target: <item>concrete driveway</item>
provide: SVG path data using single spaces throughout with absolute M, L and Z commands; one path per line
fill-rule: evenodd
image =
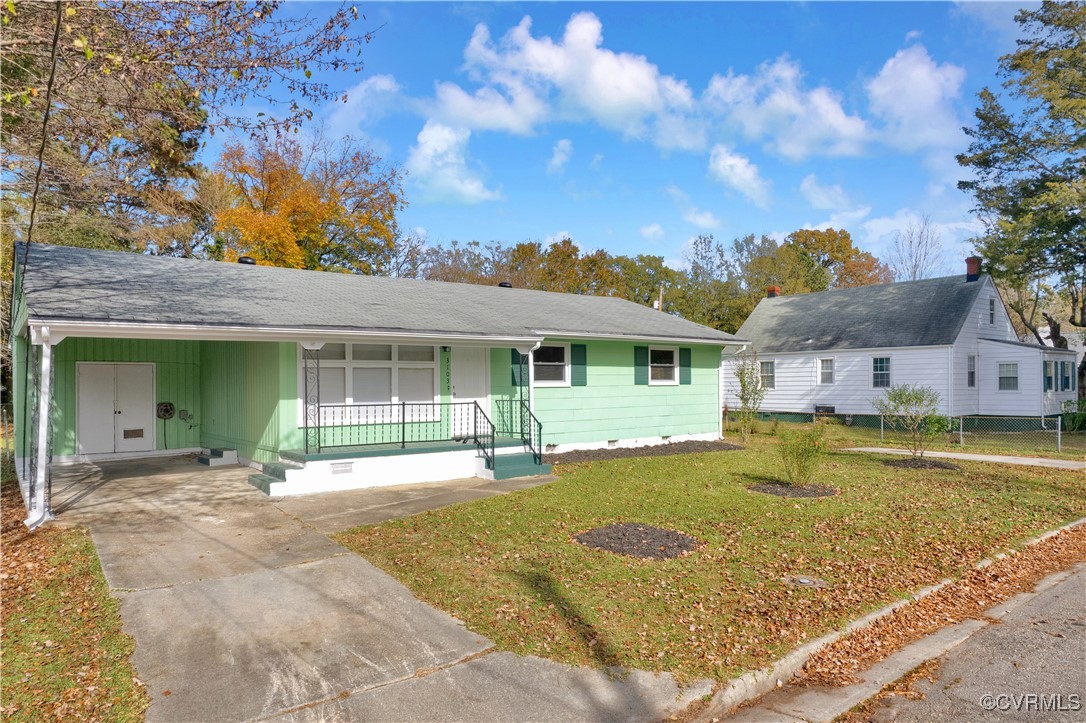
M 135 665 L 153 700 L 147 720 L 222 721 L 280 718 L 295 720 L 641 720 L 663 718 L 710 691 L 706 680 L 681 689 L 671 676 L 576 669 L 539 659 L 492 652 L 490 640 L 466 630 L 461 622 L 417 600 L 397 581 L 323 535 L 296 514 L 307 514 L 323 529 L 337 529 L 356 520 L 423 506 L 427 495 L 442 503 L 503 491 L 476 480 L 401 493 L 389 489 L 274 501 L 245 482 L 251 470 L 241 467 L 206 468 L 185 457 L 60 468 L 54 472 L 54 506 L 61 522 L 87 525 L 96 544 L 108 583 L 120 601 L 125 630 L 136 638 Z

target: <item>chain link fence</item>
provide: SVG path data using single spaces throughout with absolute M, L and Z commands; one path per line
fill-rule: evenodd
M 1015 454 L 1086 453 L 1086 414 L 1073 412 L 1042 417 L 972 416 L 948 417 L 948 430 L 935 436 L 930 445 L 931 449 Z M 872 414 L 827 414 L 763 411 L 758 414 L 757 431 L 772 433 L 780 423 L 810 423 L 816 419 L 841 428 L 834 436 L 864 444 L 878 443 L 884 445 L 903 446 L 909 434 L 893 418 Z M 724 419 L 725 433 L 738 429 L 735 414 L 729 412 Z

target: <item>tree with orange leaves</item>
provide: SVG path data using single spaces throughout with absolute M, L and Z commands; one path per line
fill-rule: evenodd
M 215 215 L 217 242 L 214 255 L 229 261 L 248 255 L 263 265 L 372 274 L 383 266 L 399 235 L 396 214 L 407 205 L 402 193 L 402 170 L 386 164 L 374 152 L 348 137 L 334 142 L 319 132 L 311 141 L 282 136 L 257 140 L 247 147 L 237 142 L 226 146 L 220 158 L 217 174 L 231 195 L 230 203 Z

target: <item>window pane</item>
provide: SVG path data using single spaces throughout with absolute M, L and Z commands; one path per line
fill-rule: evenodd
M 345 375 L 346 371 L 344 368 L 327 367 L 320 369 L 319 384 L 320 398 L 320 404 L 343 404 L 346 400 Z
M 565 364 L 565 347 L 559 346 L 542 346 L 534 352 L 533 358 L 536 363 Z
M 561 382 L 565 381 L 565 365 L 561 364 L 541 364 L 537 363 L 534 368 L 534 377 L 535 381 L 552 381 Z
M 1018 365 L 1015 363 L 1008 363 L 1006 364 L 999 364 L 999 379 L 998 386 L 999 390 L 1018 390 Z
M 673 366 L 675 362 L 675 350 L 655 349 L 650 349 L 650 365 L 662 365 Z
M 346 359 L 345 352 L 346 354 L 345 344 L 339 343 L 337 344 L 326 344 L 319 350 L 317 355 L 320 360 L 337 361 L 342 361 Z
M 398 358 L 401 361 L 414 362 L 434 362 L 434 346 L 416 346 L 402 345 L 398 347 Z
M 432 403 L 434 399 L 434 374 L 432 369 L 412 369 L 406 368 L 399 370 L 398 376 L 399 384 L 398 394 L 400 402 L 419 402 Z
M 353 400 L 355 404 L 377 404 L 390 403 L 392 399 L 391 368 L 359 368 L 352 369 L 353 379 Z
M 650 369 L 650 378 L 654 381 L 674 381 L 675 377 L 675 368 L 672 366 L 652 366 Z
M 821 359 L 820 364 L 821 376 L 820 380 L 822 384 L 834 384 L 834 359 Z
M 354 344 L 352 347 L 352 358 L 356 361 L 391 361 L 391 345 L 385 344 Z

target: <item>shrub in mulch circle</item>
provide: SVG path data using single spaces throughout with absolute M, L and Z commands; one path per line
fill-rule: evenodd
M 779 482 L 759 483 L 748 488 L 748 490 L 777 496 L 793 498 L 812 498 L 832 496 L 838 493 L 834 488 L 820 485 L 813 485 L 797 486 Z
M 918 457 L 889 460 L 883 460 L 883 465 L 900 468 L 959 470 L 961 469 L 959 465 L 949 462 L 941 460 Z
M 644 559 L 666 559 L 686 555 L 702 544 L 699 540 L 684 533 L 636 523 L 619 523 L 603 527 L 595 528 L 574 536 L 574 541 L 591 548 Z

